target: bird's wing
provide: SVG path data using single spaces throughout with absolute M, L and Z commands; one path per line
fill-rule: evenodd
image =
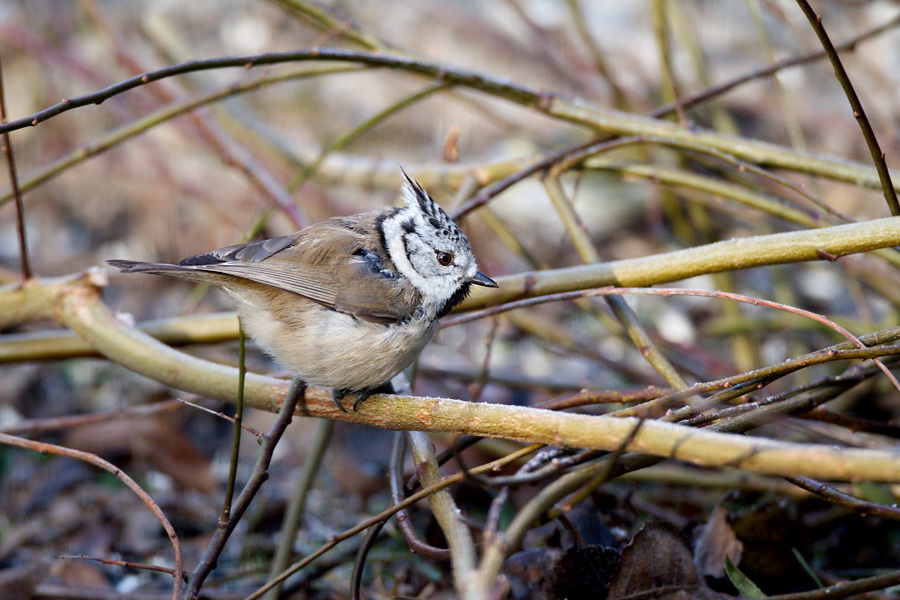
M 416 292 L 408 282 L 397 279 L 393 272 L 383 268 L 384 258 L 376 247 L 380 242 L 370 234 L 375 225 L 373 212 L 372 223 L 359 218 L 368 215 L 358 215 L 352 219 L 338 218 L 326 219 L 292 235 L 235 245 L 185 259 L 178 264 L 183 267 L 234 276 L 298 294 L 341 312 L 369 321 L 396 322 L 408 318 L 419 304 Z

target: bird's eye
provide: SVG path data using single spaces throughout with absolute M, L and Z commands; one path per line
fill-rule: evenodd
M 448 252 L 442 251 L 436 251 L 436 257 L 438 262 L 443 266 L 448 266 L 452 264 L 454 258 L 452 254 Z

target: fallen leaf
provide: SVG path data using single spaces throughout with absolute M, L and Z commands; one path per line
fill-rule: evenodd
M 695 568 L 689 547 L 681 534 L 675 527 L 665 523 L 651 523 L 644 526 L 633 538 L 623 551 L 621 559 L 609 587 L 608 600 L 616 600 L 644 592 L 654 592 L 652 597 L 658 600 L 670 600 L 696 598 L 703 600 L 721 599 L 728 597 L 714 592 L 702 584 Z
M 735 565 L 740 563 L 743 548 L 743 544 L 737 537 L 727 518 L 727 514 L 720 502 L 713 510 L 700 532 L 694 548 L 694 562 L 701 575 L 719 578 L 725 576 L 725 558 L 730 559 Z

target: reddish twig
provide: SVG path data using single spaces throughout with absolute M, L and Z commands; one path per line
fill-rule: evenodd
M 0 433 L 0 443 L 35 451 L 44 454 L 53 454 L 77 459 L 96 466 L 114 475 L 137 495 L 158 519 L 172 542 L 175 556 L 174 573 L 183 574 L 183 559 L 180 545 L 176 532 L 162 511 L 149 494 L 124 472 L 111 463 L 93 454 L 56 445 L 29 440 L 6 434 Z M 174 576 L 173 600 L 178 600 L 181 590 L 182 576 Z
M 540 408 L 550 410 L 560 410 L 597 404 L 614 404 L 639 403 L 656 399 L 675 391 L 671 388 L 658 388 L 654 386 L 642 389 L 626 391 L 614 390 L 595 391 L 591 390 L 583 390 L 578 393 L 551 399 L 533 405 L 534 408 Z
M 441 327 L 447 327 L 491 316 L 510 310 L 553 301 L 626 294 L 631 295 L 648 295 L 671 296 L 677 295 L 711 297 L 728 299 L 757 306 L 764 306 L 810 318 L 840 333 L 860 349 L 866 349 L 865 344 L 847 330 L 823 315 L 795 307 L 734 293 L 694 289 L 674 288 L 621 288 L 608 286 L 606 287 L 568 292 L 520 300 L 469 313 L 444 321 Z M 896 388 L 900 391 L 900 381 L 876 358 L 872 358 Z
M 0 429 L 0 433 L 12 435 L 33 435 L 39 433 L 53 431 L 94 424 L 117 419 L 147 416 L 174 410 L 179 407 L 178 400 L 169 400 L 145 405 L 134 406 L 126 408 L 87 414 L 52 418 L 34 419 L 29 419 L 15 425 Z
M 104 564 L 144 570 L 160 572 L 174 576 L 176 572 L 174 569 L 153 565 L 128 561 L 108 559 L 97 557 L 88 556 L 83 554 L 75 555 L 63 555 L 56 557 L 59 559 L 77 559 L 98 562 Z
M 31 278 L 32 274 L 28 252 L 26 232 L 24 217 L 24 207 L 18 181 L 13 150 L 8 131 L 4 131 L 2 138 L 2 151 L 5 155 L 8 167 L 11 188 L 16 207 L 16 225 L 19 245 L 22 280 L 25 281 Z M 0 127 L 8 122 L 5 99 L 4 81 L 2 73 L 2 65 L 0 65 Z

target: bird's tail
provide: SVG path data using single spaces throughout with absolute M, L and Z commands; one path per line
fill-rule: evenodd
M 178 278 L 215 285 L 224 285 L 235 280 L 232 277 L 199 269 L 195 267 L 161 263 L 156 263 L 125 260 L 106 260 L 108 264 L 119 269 L 122 273 L 142 273 L 155 274 Z

